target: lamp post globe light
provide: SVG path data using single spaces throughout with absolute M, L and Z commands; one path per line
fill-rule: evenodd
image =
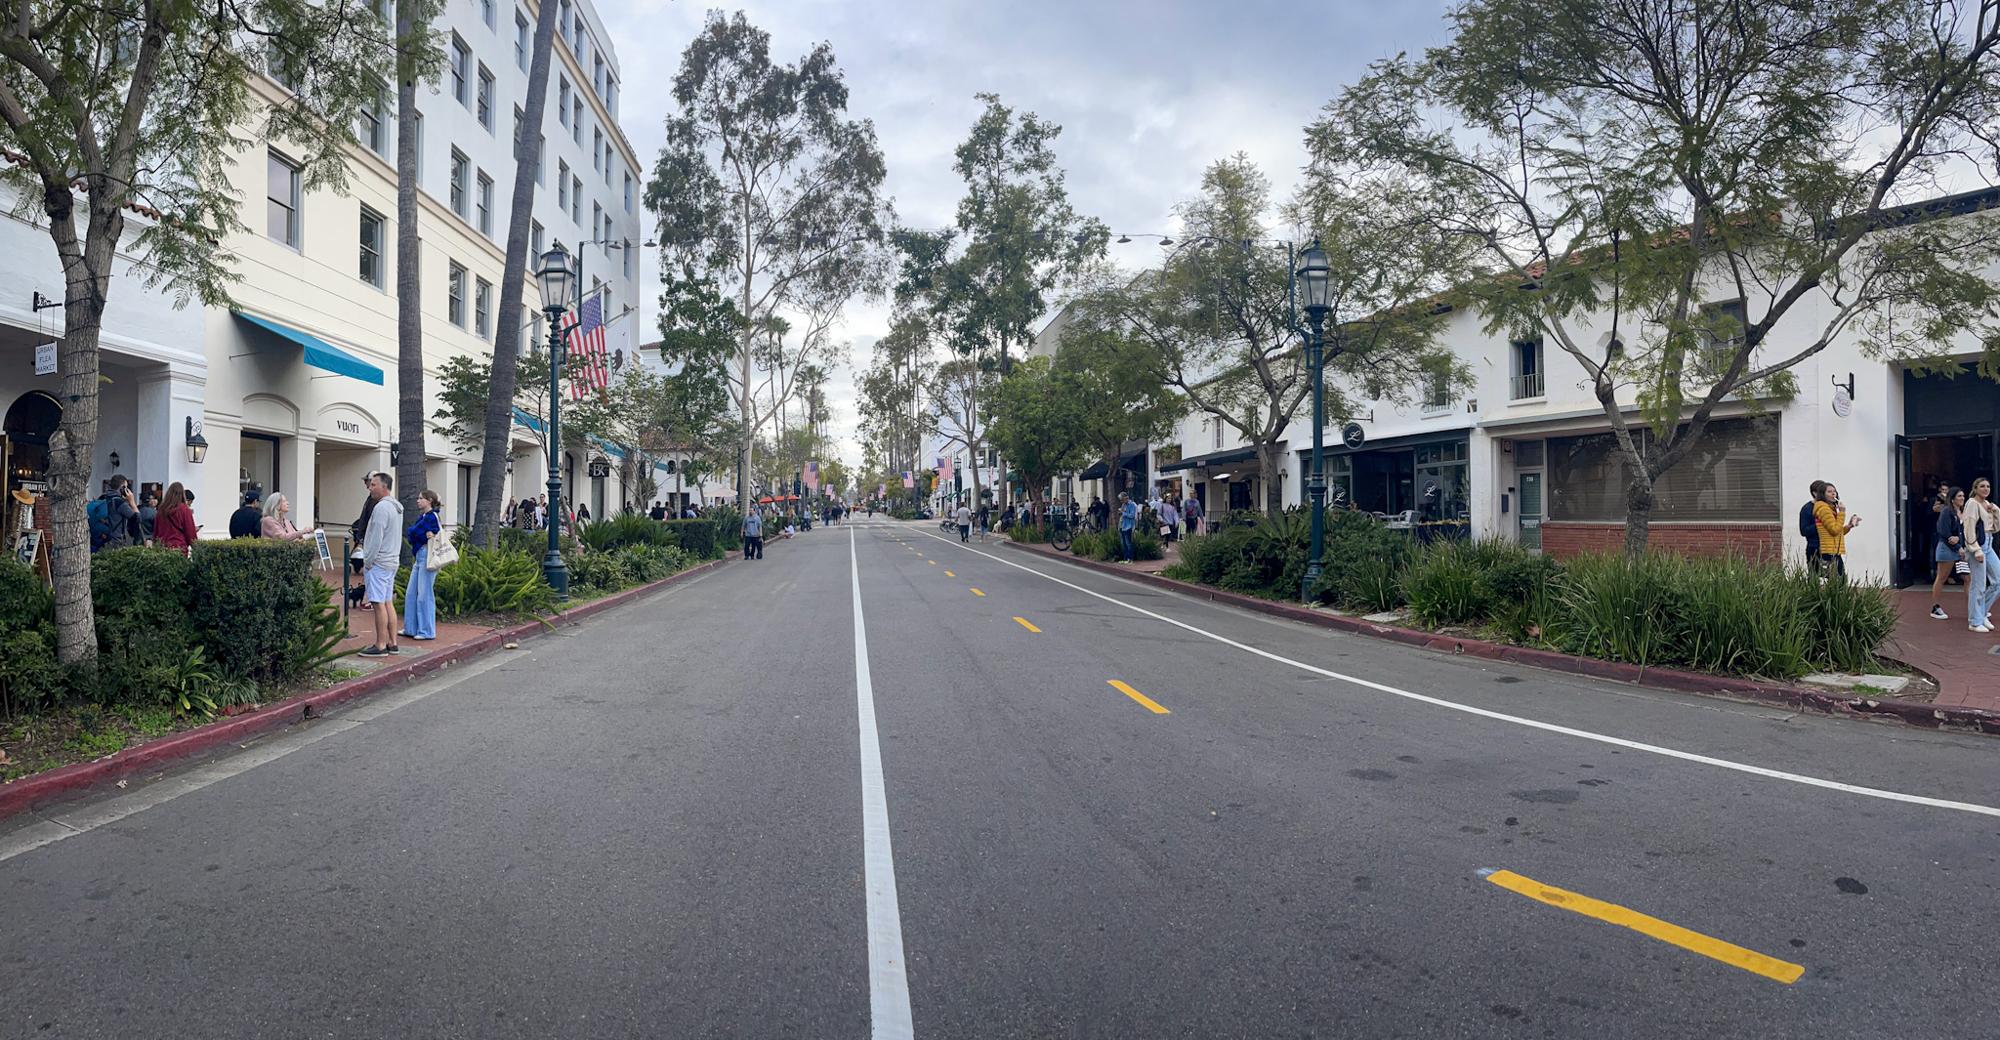
M 1304 251 L 1294 275 L 1300 303 L 1309 322 L 1306 349 L 1306 360 L 1312 382 L 1312 455 L 1308 488 L 1311 503 L 1309 557 L 1300 592 L 1302 601 L 1309 601 L 1322 570 L 1326 486 L 1323 461 L 1323 323 L 1330 306 L 1330 273 L 1325 252 L 1316 237 Z
M 558 244 L 540 258 L 536 275 L 549 325 L 550 379 L 547 440 L 548 539 L 543 564 L 543 575 L 558 600 L 567 599 L 567 570 L 560 551 L 562 483 L 560 473 L 560 381 L 563 353 L 563 316 L 570 306 L 574 283 L 574 271 L 569 254 Z

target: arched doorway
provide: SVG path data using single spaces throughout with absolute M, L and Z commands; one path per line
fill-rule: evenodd
M 63 408 L 59 401 L 48 393 L 37 390 L 23 394 L 11 403 L 4 416 L 5 468 L 8 491 L 25 486 L 34 491 L 44 491 L 49 460 L 49 442 L 61 419 Z

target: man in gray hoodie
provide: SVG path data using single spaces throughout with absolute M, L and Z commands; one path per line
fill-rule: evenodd
M 367 601 L 375 605 L 373 612 L 375 644 L 359 652 L 359 656 L 377 657 L 400 653 L 395 639 L 399 629 L 394 602 L 394 585 L 404 537 L 401 504 L 390 494 L 393 484 L 392 475 L 379 471 L 368 478 L 368 491 L 373 503 L 363 540 L 364 577 Z

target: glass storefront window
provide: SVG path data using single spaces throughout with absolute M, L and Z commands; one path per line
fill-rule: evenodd
M 1656 482 L 1653 520 L 1669 521 L 1776 522 L 1780 519 L 1779 456 L 1779 426 L 1776 417 L 1715 420 L 1684 459 Z M 1605 433 L 1547 439 L 1549 520 L 1622 522 L 1631 469 L 1619 455 L 1614 434 Z M 1651 432 L 1641 430 L 1643 446 Z

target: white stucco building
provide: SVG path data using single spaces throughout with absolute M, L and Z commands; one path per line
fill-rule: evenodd
M 385 104 L 358 126 L 346 194 L 306 190 L 287 144 L 255 137 L 227 160 L 227 176 L 244 201 L 243 230 L 229 239 L 239 277 L 230 309 L 179 308 L 120 271 L 107 316 L 100 478 L 117 469 L 143 484 L 181 481 L 197 492 L 195 511 L 205 536 L 221 536 L 244 488 L 286 493 L 301 527 L 319 522 L 335 535 L 359 515 L 366 472 L 389 469 L 398 429 L 394 91 L 385 84 Z M 454 355 L 488 355 L 497 336 L 546 338 L 537 289 L 527 285 L 528 328 L 499 329 L 498 309 L 514 169 L 512 142 L 521 118 L 536 8 L 532 0 L 448 0 L 437 27 L 446 42 L 447 69 L 437 88 L 419 88 L 419 194 L 421 303 L 429 416 L 437 410 L 435 375 Z M 642 164 L 618 124 L 621 72 L 609 36 L 588 0 L 560 0 L 530 244 L 531 257 L 559 242 L 580 260 L 583 289 L 603 291 L 607 347 L 614 358 L 631 365 L 646 317 L 637 279 L 643 231 Z M 60 311 L 31 312 L 31 290 L 60 299 L 62 282 L 45 230 L 9 216 L 0 227 L 0 262 L 19 296 L 0 301 L 0 399 L 17 403 L 57 378 L 33 376 L 31 344 L 60 326 Z M 602 517 L 621 506 L 616 446 L 570 444 L 563 463 L 566 497 Z M 444 498 L 446 524 L 469 522 L 480 462 L 434 426 L 427 434 L 427 484 Z M 547 468 L 527 428 L 518 427 L 509 492 L 516 499 L 540 492 Z M 184 448 L 191 416 L 210 446 L 204 463 L 190 464 Z M 251 88 L 267 104 L 285 96 L 282 83 L 260 75 Z M 22 404 L 22 423 L 49 410 L 40 398 Z M 592 459 L 608 455 L 610 476 L 591 476 Z

